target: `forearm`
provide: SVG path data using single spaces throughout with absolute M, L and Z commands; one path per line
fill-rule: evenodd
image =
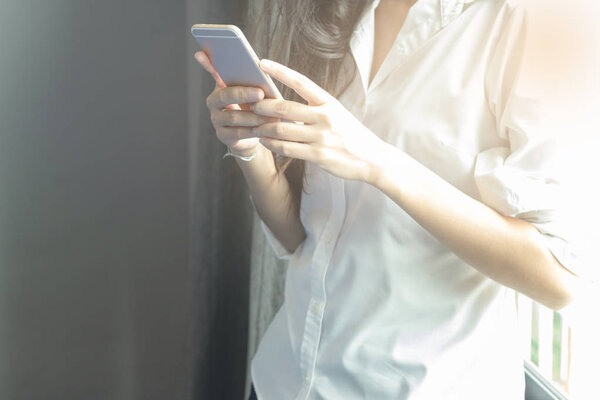
M 241 169 L 248 185 L 257 213 L 281 243 L 292 253 L 304 239 L 306 234 L 299 217 L 299 210 L 291 205 L 290 186 L 284 175 L 277 173 L 272 153 L 260 144 L 257 147 L 257 155 L 251 162 L 235 159 Z
M 521 292 L 539 302 L 553 308 L 560 308 L 569 302 L 577 278 L 559 264 L 543 243 L 541 233 L 531 224 L 523 220 L 503 216 L 491 208 L 465 194 L 416 161 L 394 146 L 383 144 L 382 157 L 374 169 L 370 184 L 378 188 L 399 205 L 417 222 L 462 259 L 482 273 L 500 283 Z

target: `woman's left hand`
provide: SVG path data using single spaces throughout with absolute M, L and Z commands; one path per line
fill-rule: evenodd
M 300 96 L 307 101 L 308 105 L 292 101 L 277 99 L 264 99 L 253 104 L 252 109 L 254 113 L 265 116 L 275 117 L 301 123 L 279 122 L 269 122 L 253 128 L 262 145 L 274 152 L 286 157 L 302 159 L 312 162 L 332 174 L 345 179 L 360 180 L 371 183 L 381 160 L 384 142 L 353 116 L 338 100 L 305 76 L 278 63 L 268 60 L 262 60 L 260 66 L 269 75 L 291 88 Z

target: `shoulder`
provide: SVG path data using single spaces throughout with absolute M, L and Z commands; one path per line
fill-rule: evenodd
M 590 54 L 593 50 L 598 17 L 600 17 L 600 3 L 596 0 L 571 0 L 567 2 L 560 0 L 505 0 L 507 8 L 511 10 L 513 24 L 520 26 L 520 35 L 525 48 L 525 63 L 538 78 L 542 78 L 540 73 L 550 80 L 546 83 L 551 83 L 553 79 L 573 73 L 584 56 Z
M 567 12 L 572 9 L 577 9 L 581 8 L 588 9 L 595 8 L 596 0 L 571 0 L 568 2 L 561 0 L 498 0 L 512 7 L 521 7 L 533 11 L 537 11 L 541 12 L 549 10 L 553 10 L 563 12 Z
M 598 17 L 598 11 L 600 11 L 599 1 L 595 0 L 571 0 L 567 2 L 560 0 L 497 0 L 509 11 L 521 12 L 535 18 L 535 22 L 541 26 L 550 23 L 557 23 L 583 19 L 584 21 L 590 13 L 596 18 Z

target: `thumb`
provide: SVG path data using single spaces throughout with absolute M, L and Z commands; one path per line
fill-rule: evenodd
M 198 62 L 205 70 L 211 74 L 216 83 L 216 88 L 226 87 L 226 85 L 223 81 L 214 67 L 207 53 L 203 51 L 199 51 L 194 54 L 195 58 Z

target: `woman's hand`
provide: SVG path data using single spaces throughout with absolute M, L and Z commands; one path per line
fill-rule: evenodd
M 361 123 L 336 99 L 305 76 L 278 63 L 263 59 L 260 64 L 261 68 L 272 77 L 287 85 L 308 102 L 308 105 L 286 100 L 266 99 L 254 103 L 250 110 L 259 115 L 301 122 L 300 124 L 279 121 L 265 123 L 251 130 L 260 139 L 260 143 L 275 153 L 288 157 L 302 159 L 312 162 L 332 174 L 345 179 L 362 180 L 371 183 L 380 160 L 381 150 L 384 142 Z
M 215 128 L 218 139 L 230 148 L 231 152 L 239 155 L 246 156 L 254 152 L 259 143 L 251 129 L 264 123 L 277 121 L 277 119 L 261 116 L 249 111 L 250 104 L 264 98 L 264 93 L 260 88 L 235 86 L 227 87 L 218 74 L 208 57 L 202 50 L 194 54 L 196 59 L 212 76 L 216 81 L 215 90 L 207 97 L 206 104 L 210 110 L 212 123 Z

